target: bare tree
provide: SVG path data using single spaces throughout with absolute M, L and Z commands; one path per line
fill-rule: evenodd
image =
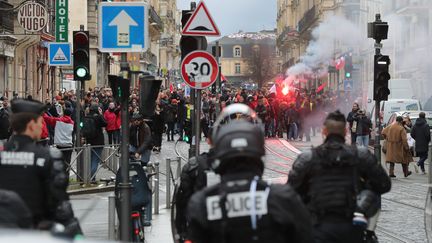
M 254 47 L 250 56 L 247 60 L 248 68 L 250 75 L 251 79 L 257 83 L 259 88 L 261 88 L 265 82 L 274 77 L 275 73 L 274 60 L 273 54 L 274 54 L 272 49 L 265 45 L 262 45 L 258 47 L 256 46 Z

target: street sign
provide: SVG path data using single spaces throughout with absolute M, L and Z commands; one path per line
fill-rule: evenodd
M 68 0 L 56 0 L 56 19 L 55 23 L 56 25 L 55 32 L 56 42 L 68 42 Z
M 181 64 L 181 72 L 183 79 L 191 88 L 198 89 L 204 89 L 210 87 L 216 80 L 218 76 L 219 71 L 217 62 L 215 58 L 210 54 L 204 51 L 195 51 L 188 54 L 183 60 Z
M 23 4 L 19 9 L 17 15 L 18 22 L 21 26 L 23 28 L 27 31 L 32 32 L 36 32 L 41 30 L 45 27 L 47 23 L 48 13 L 43 5 L 40 4 L 36 2 L 32 2 L 28 2 Z
M 353 87 L 353 80 L 351 79 L 345 79 L 344 82 L 344 91 L 352 91 Z
M 57 43 L 51 42 L 53 43 L 49 43 L 48 49 L 49 65 L 52 66 L 68 66 L 72 65 L 71 54 L 71 47 L 70 43 Z
M 201 1 L 183 29 L 182 35 L 197 36 L 220 36 L 220 32 L 216 25 L 207 8 L 203 1 Z
M 143 2 L 101 2 L 99 5 L 99 50 L 102 52 L 144 52 L 148 46 L 148 9 L 147 4 Z

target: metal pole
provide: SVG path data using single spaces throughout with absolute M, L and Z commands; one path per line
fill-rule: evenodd
M 190 118 L 191 128 L 190 126 L 191 141 L 189 151 L 189 158 L 195 156 L 195 150 L 196 148 L 194 144 L 195 139 L 194 138 L 194 131 L 195 123 L 194 119 L 195 115 L 195 102 L 196 104 L 195 95 L 196 94 L 195 89 L 191 88 L 190 93 L 191 108 L 190 113 Z
M 159 181 L 160 183 L 159 176 L 159 162 L 155 162 L 155 176 L 154 183 L 155 181 L 154 189 L 155 193 L 154 200 L 154 214 L 159 214 Z
M 215 57 L 218 64 L 219 69 L 219 73 L 216 82 L 216 94 L 221 93 L 221 73 L 220 71 L 221 67 L 219 62 L 220 58 L 219 41 L 216 41 L 215 45 L 216 49 L 216 53 L 215 51 L 216 56 L 217 57 Z
M 381 164 L 381 150 L 380 137 L 382 131 L 380 117 L 380 101 L 375 101 L 375 134 L 374 153 L 375 155 L 378 163 Z M 378 55 L 380 54 L 380 48 L 376 48 L 375 50 L 375 54 Z M 378 40 L 377 42 L 376 40 L 376 44 L 379 44 Z
M 75 119 L 76 132 L 75 137 L 76 135 L 75 141 L 76 147 L 81 148 L 82 146 L 80 133 L 81 127 L 80 129 L 81 115 L 81 82 L 76 82 L 76 95 L 77 99 L 76 110 L 76 121 Z M 78 148 L 77 150 L 77 154 L 79 154 L 76 160 L 77 162 L 77 175 L 78 173 L 77 180 L 79 177 L 83 178 L 82 167 L 82 152 L 81 154 Z
M 166 208 L 169 209 L 171 208 L 171 204 L 170 200 L 171 194 L 170 176 L 171 170 L 171 159 L 167 158 L 169 159 L 166 159 Z
M 128 97 L 122 97 L 121 108 L 121 132 L 122 136 L 121 147 L 121 176 L 122 180 L 119 184 L 120 193 L 119 198 L 121 207 L 120 212 L 120 240 L 125 242 L 129 242 L 131 237 L 131 229 L 132 227 L 130 218 L 131 210 L 131 184 L 129 178 L 129 153 L 128 149 L 129 137 L 129 126 Z M 122 52 L 121 57 L 121 65 L 122 69 L 123 77 L 126 78 L 131 75 L 128 71 L 127 54 Z
M 176 175 L 176 179 L 180 178 L 181 174 L 181 157 L 177 157 L 177 168 Z
M 108 239 L 111 240 L 115 240 L 115 201 L 115 197 L 114 195 L 110 195 L 108 198 Z
M 201 120 L 201 90 L 196 90 L 196 101 L 195 108 L 196 106 L 195 115 L 195 124 L 195 147 L 196 145 L 195 152 L 195 156 L 198 157 L 200 153 L 200 148 L 201 130 L 200 122 Z

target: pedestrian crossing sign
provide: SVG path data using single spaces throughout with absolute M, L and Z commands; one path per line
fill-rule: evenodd
M 48 49 L 49 65 L 52 66 L 68 66 L 72 65 L 71 51 L 71 47 L 70 43 L 57 43 L 51 42 L 53 43 L 49 43 Z

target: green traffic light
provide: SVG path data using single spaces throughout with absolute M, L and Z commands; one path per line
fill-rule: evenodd
M 345 74 L 346 78 L 351 78 L 351 73 L 350 72 L 346 72 Z
M 83 122 L 80 122 L 79 125 L 82 129 L 83 126 Z
M 77 77 L 82 78 L 86 77 L 88 72 L 87 73 L 87 69 L 83 67 L 78 67 L 75 72 L 76 72 Z

